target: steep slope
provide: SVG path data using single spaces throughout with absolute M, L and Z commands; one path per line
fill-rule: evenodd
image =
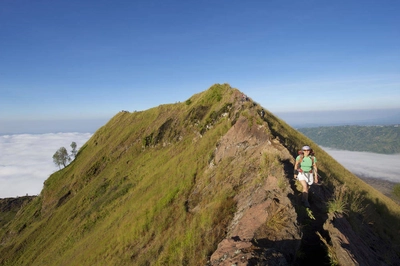
M 250 99 L 244 100 L 241 93 L 227 84 L 217 84 L 203 92 L 195 95 L 183 103 L 159 106 L 143 112 L 121 112 L 96 132 L 80 150 L 74 162 L 49 177 L 40 196 L 33 200 L 16 215 L 15 219 L 6 225 L 1 236 L 0 265 L 233 265 L 287 265 L 304 265 L 312 261 L 320 264 L 352 262 L 365 262 L 372 265 L 399 263 L 399 207 L 346 170 L 304 136 L 267 111 L 263 118 L 259 114 L 261 107 Z M 292 179 L 294 156 L 304 143 L 311 143 L 317 153 L 324 185 L 313 188 L 311 197 L 312 209 L 306 209 L 300 205 L 298 184 Z M 343 196 L 338 192 L 346 190 L 346 212 L 326 213 L 328 201 L 337 202 Z

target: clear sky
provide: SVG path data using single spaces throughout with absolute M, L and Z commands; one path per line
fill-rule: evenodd
M 34 120 L 87 119 L 109 119 L 121 110 L 143 110 L 163 104 L 184 101 L 194 94 L 205 90 L 215 83 L 227 83 L 243 92 L 273 113 L 303 111 L 400 108 L 400 1 L 393 0 L 371 1 L 367 0 L 353 1 L 299 1 L 185 0 L 136 0 L 132 1 L 106 0 L 67 0 L 0 0 L 0 123 Z

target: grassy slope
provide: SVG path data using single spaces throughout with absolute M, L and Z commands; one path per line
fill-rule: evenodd
M 14 254 L 8 258 L 13 265 L 40 265 L 47 264 L 90 265 L 105 262 L 110 265 L 130 264 L 132 259 L 138 264 L 154 261 L 171 264 L 203 260 L 215 249 L 216 239 L 221 239 L 223 230 L 212 232 L 217 224 L 226 225 L 232 212 L 231 191 L 223 189 L 204 197 L 198 194 L 198 211 L 191 213 L 187 212 L 186 204 L 192 185 L 196 179 L 206 187 L 209 177 L 203 172 L 215 147 L 215 140 L 226 132 L 231 122 L 223 118 L 215 128 L 193 143 L 204 124 L 199 123 L 198 129 L 183 126 L 194 122 L 196 115 L 185 117 L 191 107 L 196 105 L 211 106 L 218 111 L 223 105 L 219 105 L 217 100 L 225 93 L 228 98 L 233 91 L 227 87 L 216 95 L 212 90 L 203 95 L 194 96 L 190 105 L 183 104 L 161 106 L 144 112 L 118 114 L 105 126 L 99 129 L 82 149 L 73 163 L 64 169 L 50 176 L 41 195 L 11 227 L 15 231 L 21 231 L 14 243 L 6 248 L 7 254 Z M 157 130 L 169 117 L 173 117 L 174 125 L 168 135 L 171 145 L 142 148 L 145 136 L 159 134 Z M 31 222 L 36 213 L 36 222 Z M 223 104 L 228 99 L 220 99 Z M 211 108 L 207 114 L 213 113 Z M 181 140 L 174 143 L 181 136 Z
M 5 241 L 0 248 L 3 265 L 121 265 L 134 263 L 138 265 L 150 264 L 155 265 L 205 265 L 207 258 L 222 238 L 235 210 L 235 203 L 232 199 L 237 189 L 223 182 L 229 164 L 230 173 L 243 173 L 243 165 L 232 166 L 227 162 L 222 162 L 211 172 L 208 167 L 219 138 L 225 134 L 238 114 L 231 110 L 229 116 L 221 116 L 236 99 L 232 96 L 241 94 L 227 85 L 216 85 L 204 92 L 193 96 L 185 103 L 159 106 L 143 112 L 119 113 L 95 133 L 91 139 L 82 147 L 74 162 L 49 177 L 40 196 L 31 202 L 8 227 L 8 233 L 0 237 Z M 395 245 L 399 244 L 395 232 L 399 231 L 399 206 L 350 173 L 320 149 L 316 148 L 321 174 L 332 189 L 344 182 L 351 190 L 358 190 L 365 194 L 366 201 L 370 206 L 368 219 L 374 219 L 374 226 L 384 234 L 392 237 Z M 265 117 L 273 134 L 278 137 L 293 154 L 305 143 L 313 142 L 268 112 Z M 248 102 L 245 115 L 251 118 L 259 107 Z M 213 129 L 205 128 L 213 122 Z

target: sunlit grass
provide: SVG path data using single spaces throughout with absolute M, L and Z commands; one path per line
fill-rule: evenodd
M 334 198 L 329 201 L 328 204 L 328 212 L 330 213 L 334 213 L 347 214 L 348 212 L 348 199 L 346 195 L 347 190 L 345 186 L 341 186 L 340 188 L 335 191 Z
M 10 265 L 206 265 L 208 258 L 226 234 L 226 230 L 236 210 L 235 194 L 241 189 L 260 184 L 268 177 L 276 178 L 278 188 L 283 192 L 288 185 L 283 166 L 282 152 L 272 148 L 250 160 L 238 160 L 234 157 L 224 158 L 218 163 L 214 161 L 215 151 L 218 142 L 241 115 L 250 118 L 249 126 L 261 124 L 253 102 L 246 102 L 243 109 L 232 109 L 239 99 L 232 96 L 237 91 L 224 84 L 214 87 L 210 90 L 193 96 L 183 103 L 164 105 L 141 112 L 119 113 L 95 133 L 91 139 L 82 147 L 74 161 L 65 168 L 51 175 L 46 181 L 41 195 L 24 208 L 7 228 L 7 232 L 17 237 L 0 248 L 3 259 Z M 333 210 L 342 212 L 347 209 L 349 214 L 367 212 L 369 219 L 374 219 L 376 227 L 398 233 L 399 208 L 392 205 L 380 194 L 356 178 L 315 145 L 320 171 L 327 186 L 340 192 L 341 183 L 346 183 L 351 198 L 338 194 L 333 200 L 345 202 L 345 206 L 333 206 Z M 293 154 L 305 143 L 312 142 L 267 111 L 262 124 L 268 124 L 267 133 L 278 140 Z M 275 214 L 269 221 L 269 227 L 281 231 L 287 219 L 283 211 Z M 257 170 L 257 177 L 246 183 L 242 183 L 250 166 Z M 385 206 L 376 212 L 372 207 L 366 210 L 364 206 Z M 393 238 L 394 246 L 400 242 Z M 4 236 L 6 231 L 2 231 L 0 237 Z
M 269 229 L 272 229 L 276 231 L 279 231 L 283 229 L 287 226 L 287 222 L 289 221 L 289 216 L 288 218 L 286 211 L 285 213 L 285 208 L 284 208 L 277 210 L 275 213 L 271 214 L 271 218 L 270 216 L 266 223 L 266 227 Z

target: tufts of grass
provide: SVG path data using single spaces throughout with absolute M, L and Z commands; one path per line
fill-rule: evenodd
M 330 263 L 331 266 L 336 266 L 340 265 L 335 251 L 335 248 L 326 241 L 319 232 L 316 232 L 320 239 L 324 244 L 327 250 L 327 253 L 329 257 Z
M 285 211 L 285 208 L 284 208 L 277 210 L 266 222 L 266 227 L 270 229 L 272 229 L 276 231 L 279 231 L 283 229 L 287 226 L 287 222 L 289 221 L 289 217 L 287 215 Z
M 263 154 L 261 163 L 261 167 L 262 171 L 266 176 L 271 175 L 272 175 L 277 177 L 282 175 L 282 171 L 283 167 L 282 165 L 279 151 L 272 149 L 273 150 L 268 150 L 264 153 Z
M 369 204 L 365 203 L 365 198 L 363 194 L 361 192 L 357 191 L 352 191 L 348 194 L 349 210 L 353 213 L 364 215 Z
M 368 203 L 365 203 L 365 199 L 362 193 L 358 191 L 354 191 L 350 190 L 347 186 L 341 185 L 336 189 L 334 194 L 334 198 L 328 202 L 328 213 L 334 213 L 334 212 L 351 216 L 364 215 L 368 207 Z
M 341 186 L 340 188 L 335 191 L 333 199 L 329 201 L 327 205 L 329 214 L 330 213 L 334 213 L 347 214 L 348 212 L 348 207 L 347 209 L 348 203 L 348 198 L 346 194 L 346 192 L 347 188 L 345 186 Z
M 281 176 L 279 176 L 277 180 L 277 184 L 279 188 L 282 191 L 286 191 L 284 190 L 288 187 L 288 183 L 286 179 L 282 174 Z

